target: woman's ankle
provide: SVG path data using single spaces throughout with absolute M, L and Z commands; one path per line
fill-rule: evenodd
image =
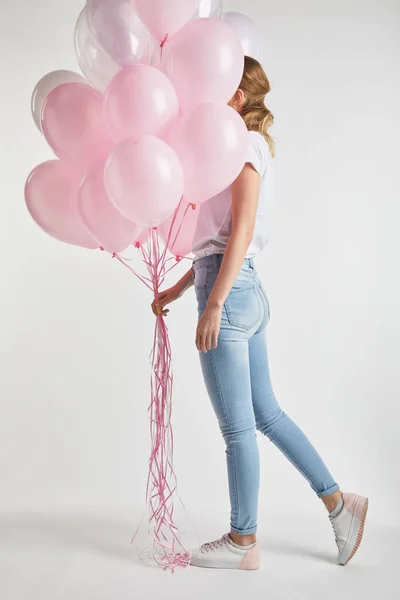
M 256 542 L 256 534 L 244 535 L 235 533 L 231 531 L 229 534 L 230 537 L 236 544 L 246 546 L 252 544 Z
M 328 511 L 328 512 L 332 512 L 335 509 L 339 502 L 342 496 L 342 492 L 339 490 L 328 496 L 322 496 L 321 499 Z

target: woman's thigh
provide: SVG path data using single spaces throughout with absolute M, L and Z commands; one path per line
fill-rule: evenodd
M 206 386 L 223 435 L 233 434 L 255 428 L 255 422 L 252 399 L 249 347 L 249 340 L 263 323 L 265 312 L 262 295 L 253 269 L 245 266 L 239 274 L 223 306 L 217 347 L 205 353 L 200 353 L 201 365 Z M 218 274 L 218 269 L 211 267 L 197 270 L 195 276 L 196 293 L 198 305 L 198 314 L 199 320 L 206 307 L 208 299 Z
M 252 402 L 251 381 L 248 340 L 252 333 L 250 326 L 257 327 L 260 319 L 257 298 L 252 297 L 252 290 L 248 290 L 245 295 L 249 294 L 254 310 L 242 315 L 238 309 L 242 300 L 232 299 L 228 311 L 225 305 L 222 311 L 221 328 L 219 333 L 217 347 L 205 353 L 199 352 L 202 371 L 208 393 L 222 433 L 225 436 L 256 427 Z M 210 291 L 209 286 L 196 289 L 198 304 L 198 314 L 200 318 L 205 308 Z
M 266 329 L 264 328 L 254 335 L 249 342 L 249 359 L 251 367 L 251 384 L 253 405 L 257 426 L 264 426 L 271 423 L 281 415 L 282 411 L 276 399 L 271 380 L 268 358 Z
M 207 390 L 223 436 L 228 439 L 230 435 L 235 435 L 255 428 L 255 420 L 253 408 L 249 356 L 249 349 L 247 340 L 240 341 L 220 340 L 217 347 L 205 353 L 200 353 L 200 361 Z

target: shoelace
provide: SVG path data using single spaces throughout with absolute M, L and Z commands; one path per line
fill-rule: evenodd
M 329 515 L 329 517 L 334 533 L 335 538 L 335 542 L 338 546 L 338 537 L 337 532 L 334 525 L 334 518 Z
M 203 544 L 201 547 L 201 552 L 207 552 L 223 546 L 227 543 L 227 536 L 225 533 L 222 537 L 217 540 Z

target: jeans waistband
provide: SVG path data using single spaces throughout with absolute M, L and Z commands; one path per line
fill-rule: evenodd
M 213 267 L 217 269 L 219 268 L 222 262 L 224 254 L 212 254 L 193 261 L 192 268 L 195 270 L 206 267 Z M 254 269 L 254 263 L 253 258 L 245 258 L 243 264 L 248 266 Z

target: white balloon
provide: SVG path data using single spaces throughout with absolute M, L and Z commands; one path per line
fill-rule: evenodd
M 66 70 L 56 70 L 45 75 L 36 85 L 32 94 L 31 101 L 31 110 L 33 118 L 39 130 L 42 131 L 41 126 L 41 112 L 45 100 L 51 91 L 62 84 L 70 82 L 81 82 L 88 83 L 86 79 L 81 75 L 72 71 Z
M 262 62 L 263 58 L 263 42 L 260 30 L 258 28 L 252 20 L 244 14 L 236 12 L 228 12 L 222 14 L 221 19 L 233 28 L 240 39 L 243 47 L 244 54 Z

